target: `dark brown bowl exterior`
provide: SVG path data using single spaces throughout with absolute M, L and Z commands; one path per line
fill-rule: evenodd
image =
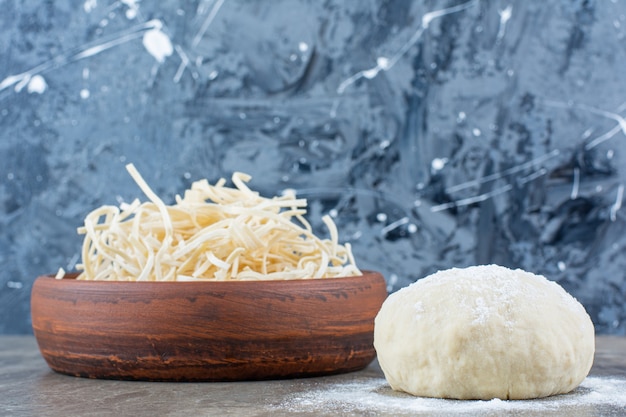
M 342 278 L 277 281 L 197 282 L 125 282 L 79 281 L 72 274 L 59 281 L 48 275 L 37 278 L 33 286 L 31 304 L 33 330 L 43 357 L 54 371 L 70 375 L 93 378 L 168 381 L 233 381 L 306 377 L 354 371 L 364 368 L 374 359 L 373 336 L 374 319 L 387 295 L 385 281 L 380 273 L 366 271 L 363 276 Z

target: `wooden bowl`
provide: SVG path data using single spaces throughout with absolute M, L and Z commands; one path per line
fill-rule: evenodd
M 374 359 L 373 336 L 374 319 L 387 295 L 384 278 L 378 272 L 364 272 L 363 276 L 340 278 L 275 281 L 195 282 L 126 282 L 80 281 L 70 274 L 60 281 L 48 275 L 37 278 L 32 289 L 31 306 L 33 328 L 41 353 L 52 370 L 65 374 L 92 378 L 173 381 L 226 381 L 272 379 L 315 376 L 354 371 L 364 368 Z

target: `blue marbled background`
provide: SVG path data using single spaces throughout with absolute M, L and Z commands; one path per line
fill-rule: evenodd
M 38 1 L 0 0 L 0 333 L 30 333 L 29 294 L 35 276 L 71 268 L 78 262 L 81 237 L 75 233 L 86 213 L 98 206 L 143 197 L 123 166 L 132 161 L 153 188 L 167 203 L 199 177 L 213 181 L 238 169 L 254 176 L 251 186 L 270 196 L 291 187 L 310 200 L 310 219 L 319 226 L 322 213 L 334 214 L 343 240 L 351 241 L 360 267 L 382 271 L 392 291 L 439 269 L 491 262 L 541 273 L 561 284 L 586 306 L 600 333 L 626 334 L 625 217 L 622 205 L 626 172 L 626 1 L 358 1 L 196 1 L 80 0 Z

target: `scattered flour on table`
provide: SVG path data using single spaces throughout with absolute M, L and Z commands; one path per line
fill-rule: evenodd
M 567 394 L 532 400 L 511 400 L 507 401 L 496 399 L 485 401 L 452 400 L 417 397 L 392 390 L 384 378 L 373 378 L 365 381 L 353 382 L 339 382 L 326 387 L 302 392 L 291 396 L 275 408 L 292 412 L 355 412 L 359 411 L 380 412 L 425 412 L 454 413 L 506 410 L 550 410 L 600 404 L 617 407 L 626 407 L 626 379 L 621 379 L 602 377 L 587 377 L 578 388 Z

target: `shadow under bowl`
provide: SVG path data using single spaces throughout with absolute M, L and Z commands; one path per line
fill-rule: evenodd
M 31 303 L 33 330 L 42 355 L 52 370 L 60 373 L 89 378 L 166 381 L 229 381 L 275 379 L 317 376 L 354 371 L 364 368 L 376 357 L 373 342 L 374 319 L 387 295 L 385 280 L 379 272 L 365 271 L 362 276 L 339 278 L 271 281 L 187 282 L 121 282 L 76 280 L 76 273 L 59 280 L 50 275 L 38 277 L 33 285 Z

